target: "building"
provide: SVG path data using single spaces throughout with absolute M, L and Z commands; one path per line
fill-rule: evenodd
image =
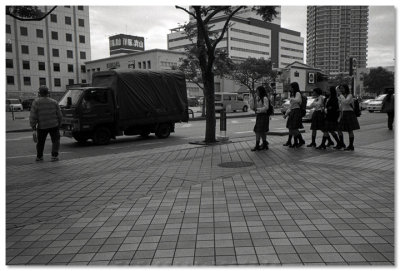
M 351 56 L 357 59 L 357 68 L 366 68 L 367 58 L 368 20 L 369 10 L 368 6 L 307 6 L 307 59 L 306 63 L 311 66 L 321 69 L 330 76 L 334 76 L 341 73 L 348 73 L 350 64 L 349 60 Z
M 7 97 L 21 98 L 36 97 L 39 85 L 47 85 L 56 96 L 60 96 L 65 90 L 67 85 L 82 83 L 86 83 L 86 70 L 84 62 L 91 59 L 90 38 L 89 10 L 88 6 L 58 6 L 53 12 L 44 19 L 40 21 L 20 21 L 6 15 L 6 93 Z M 49 10 L 53 7 L 43 6 L 41 8 L 44 12 Z

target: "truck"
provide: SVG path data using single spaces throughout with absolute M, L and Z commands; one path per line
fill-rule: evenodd
M 104 145 L 109 144 L 110 140 L 122 135 L 139 135 L 146 137 L 153 133 L 159 138 L 167 138 L 175 129 L 175 122 L 188 122 L 188 103 L 185 76 L 181 71 L 117 70 L 112 70 L 95 72 L 92 77 L 92 82 L 90 86 L 82 87 L 73 87 L 68 90 L 59 102 L 63 117 L 60 129 L 63 136 L 74 138 L 78 143 L 83 143 L 90 139 L 97 145 Z

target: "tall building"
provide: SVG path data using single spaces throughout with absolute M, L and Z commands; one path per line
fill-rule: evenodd
M 357 58 L 357 68 L 366 68 L 367 57 L 368 21 L 369 10 L 368 6 L 307 6 L 307 64 L 320 69 L 331 76 L 341 73 L 349 73 L 349 61 L 350 57 Z
M 89 6 L 58 6 L 53 12 L 44 19 L 40 21 L 20 21 L 6 15 L 6 93 L 7 97 L 23 98 L 36 96 L 39 85 L 47 85 L 51 91 L 61 93 L 65 90 L 67 85 L 82 83 L 86 83 L 86 70 L 84 62 L 91 59 L 89 17 Z M 41 10 L 45 12 L 52 8 L 48 6 L 40 6 Z

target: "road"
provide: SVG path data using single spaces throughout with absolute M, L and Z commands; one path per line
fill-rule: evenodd
M 191 121 L 188 123 L 177 123 L 175 131 L 168 139 L 159 139 L 153 135 L 145 139 L 138 136 L 123 136 L 111 141 L 110 145 L 102 146 L 96 146 L 89 142 L 84 146 L 77 144 L 74 139 L 63 137 L 61 139 L 61 145 L 60 156 L 62 160 L 101 155 L 136 151 L 145 149 L 161 147 L 166 145 L 170 146 L 183 144 L 196 141 L 200 141 L 204 139 L 205 127 L 205 121 Z M 30 132 L 20 132 L 16 133 L 6 133 L 6 161 L 7 165 L 17 165 L 32 164 L 36 155 L 35 145 Z M 238 118 L 232 117 L 227 120 L 227 135 L 230 138 L 237 138 L 254 136 L 253 129 L 255 122 L 255 117 L 249 117 L 243 118 Z M 371 113 L 364 111 L 359 120 L 361 127 L 367 129 L 373 129 L 373 124 L 378 124 L 386 121 L 386 114 L 376 113 Z M 286 131 L 285 126 L 286 122 L 280 114 L 272 117 L 270 124 L 270 131 Z M 45 158 L 50 155 L 51 149 L 51 140 L 48 138 L 45 149 Z M 307 132 L 306 141 L 309 141 L 310 136 L 309 131 L 310 123 L 305 123 L 304 125 Z M 217 136 L 219 133 L 219 120 L 217 120 Z M 282 142 L 286 139 L 282 138 Z

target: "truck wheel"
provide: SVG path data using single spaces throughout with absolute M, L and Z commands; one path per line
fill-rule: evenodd
M 155 135 L 159 138 L 167 138 L 170 134 L 171 130 L 170 132 L 170 125 L 168 124 L 160 124 L 156 132 L 155 131 Z
M 100 127 L 95 130 L 93 137 L 93 142 L 97 145 L 105 145 L 109 144 L 110 140 L 110 131 L 108 128 L 104 127 Z
M 140 135 L 141 137 L 145 138 L 149 137 L 150 133 L 151 132 L 141 132 Z
M 83 144 L 87 142 L 88 138 L 88 137 L 80 135 L 75 135 L 73 136 L 76 141 L 81 144 Z
M 248 107 L 246 106 L 243 107 L 243 112 L 247 112 L 248 111 Z

